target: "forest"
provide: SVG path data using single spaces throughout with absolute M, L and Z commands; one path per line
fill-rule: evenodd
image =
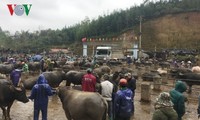
M 166 15 L 172 14 L 176 14 L 189 12 L 200 12 L 200 0 L 164 0 L 154 1 L 144 0 L 144 2 L 138 6 L 133 6 L 128 9 L 124 10 L 116 10 L 109 14 L 100 15 L 97 19 L 91 19 L 87 17 L 79 23 L 72 26 L 65 26 L 61 29 L 53 30 L 52 29 L 33 31 L 35 32 L 23 31 L 16 31 L 14 35 L 10 35 L 9 31 L 5 31 L 0 28 L 0 49 L 11 49 L 22 52 L 37 52 L 50 49 L 51 48 L 69 48 L 69 46 L 72 51 L 74 48 L 74 46 L 81 44 L 81 39 L 85 37 L 89 38 L 108 37 L 118 36 L 124 32 L 128 30 L 133 29 L 141 23 L 139 19 L 141 15 L 145 21 L 149 21 Z M 141 34 L 137 30 L 136 31 L 137 34 Z

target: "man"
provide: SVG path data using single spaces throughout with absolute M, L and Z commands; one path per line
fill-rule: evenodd
M 84 75 L 82 79 L 82 91 L 95 92 L 96 90 L 96 86 L 95 88 L 96 84 L 96 78 L 93 74 L 92 76 L 92 69 L 90 68 L 87 69 L 87 74 Z
M 40 62 L 40 67 L 41 73 L 44 72 L 46 72 L 47 68 L 47 63 L 46 65 L 45 61 L 43 57 Z
M 186 99 L 184 95 L 183 96 L 183 91 L 184 93 L 187 89 L 186 84 L 181 81 L 177 81 L 175 85 L 175 89 L 171 90 L 170 93 L 171 99 L 174 105 L 173 107 L 177 113 L 178 115 L 178 120 L 182 120 L 182 117 L 185 113 L 185 101 Z
M 23 62 L 22 63 L 23 67 L 22 65 L 22 71 L 25 72 L 29 72 L 29 68 L 27 63 Z
M 21 71 L 19 68 L 18 70 L 16 66 L 15 69 L 11 72 L 10 77 L 10 79 L 15 87 L 19 86 L 19 85 L 21 81 Z
M 104 97 L 108 104 L 108 112 L 109 120 L 113 120 L 113 111 L 112 98 L 114 97 L 112 97 L 114 93 L 114 86 L 109 80 L 109 75 L 108 74 L 104 74 L 103 78 L 103 82 L 101 82 L 101 95 Z
M 47 114 L 48 100 L 48 96 L 50 96 L 54 94 L 55 92 L 56 91 L 52 91 L 52 90 L 48 83 L 43 74 L 41 74 L 38 79 L 37 82 L 32 89 L 31 94 L 29 98 L 30 99 L 34 100 L 34 120 L 38 120 L 39 118 L 39 113 L 41 109 L 42 115 L 42 120 L 47 120 Z
M 131 73 L 127 73 L 126 75 L 125 73 L 125 77 L 127 81 L 127 88 L 128 88 L 132 91 L 133 95 L 133 101 L 134 99 L 136 86 L 136 78 L 135 80 Z M 133 114 L 135 109 L 134 108 L 134 100 L 133 102 Z
M 130 67 L 130 66 L 132 62 L 131 56 L 127 55 L 127 63 L 129 67 Z
M 119 82 L 120 88 L 115 95 L 114 105 L 115 111 L 115 120 L 130 120 L 132 114 L 133 108 L 133 95 L 132 91 L 128 88 L 127 87 L 127 80 L 122 78 Z
M 130 74 L 132 73 L 128 73 L 124 75 L 126 76 L 125 77 L 127 81 L 127 86 L 133 93 L 133 97 L 135 94 L 136 85 L 136 81 L 135 78 Z

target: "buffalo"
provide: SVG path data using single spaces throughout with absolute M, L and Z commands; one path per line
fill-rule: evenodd
M 162 68 L 170 68 L 170 63 L 168 62 L 159 62 L 159 66 Z
M 26 95 L 26 92 L 24 88 L 23 87 L 17 88 L 14 87 L 11 82 L 5 79 L 0 79 L 0 106 L 3 112 L 3 116 L 5 120 L 11 120 L 10 115 L 10 109 L 15 99 L 16 100 L 21 101 L 21 102 L 26 103 L 29 101 Z M 6 108 L 7 106 L 7 110 Z
M 70 86 L 72 82 L 74 85 L 81 85 L 83 76 L 86 74 L 86 71 L 78 71 L 70 70 L 70 71 L 66 73 L 66 86 Z M 92 74 L 96 77 L 96 82 L 99 83 L 100 83 L 100 79 L 98 75 L 95 73 Z
M 43 72 L 43 73 L 45 77 L 45 79 L 47 79 L 49 85 L 54 88 L 59 86 L 59 85 L 62 81 L 66 79 L 66 75 L 65 72 L 61 71 L 53 71 L 51 72 Z
M 185 73 L 192 72 L 192 70 L 187 68 L 174 68 L 173 70 L 172 68 L 170 72 L 175 73 Z
M 0 73 L 5 74 L 10 74 L 14 68 L 14 65 L 12 64 L 0 64 Z
M 169 70 L 171 77 L 176 78 L 180 73 L 184 73 L 182 74 L 187 73 L 192 73 L 192 70 L 187 68 L 173 68 L 175 69 L 171 69 L 170 72 Z
M 85 92 L 72 89 L 66 86 L 62 87 L 59 87 L 59 90 L 58 95 L 62 103 L 62 106 L 65 112 L 65 114 L 68 120 L 106 120 L 107 109 L 108 107 L 106 100 L 98 93 L 96 92 Z M 77 106 L 79 107 L 74 107 Z
M 122 62 L 120 60 L 116 59 L 110 59 L 106 64 L 109 66 L 113 66 L 122 65 Z
M 66 78 L 67 82 L 66 80 L 66 86 L 70 86 L 71 82 L 72 83 L 75 85 L 81 85 L 82 78 L 85 73 L 86 75 L 86 72 L 83 72 L 75 71 L 72 70 L 66 73 Z
M 179 73 L 179 75 L 175 78 L 177 79 L 185 82 L 189 87 L 188 93 L 191 93 L 192 91 L 192 86 L 195 85 L 200 85 L 200 74 L 198 73 L 194 73 L 190 72 L 192 73 Z
M 35 85 L 38 78 L 38 76 L 33 76 L 35 77 L 30 77 L 26 79 L 24 79 L 23 78 L 22 83 L 25 88 L 25 89 L 30 90 L 31 90 L 34 85 Z
M 40 62 L 30 62 L 28 63 L 29 69 L 29 71 L 38 72 L 40 71 Z
M 101 76 L 105 74 L 110 74 L 111 72 L 111 68 L 108 66 L 100 66 L 99 68 L 95 68 L 93 71 L 94 73 L 98 75 L 99 78 L 103 77 Z
M 69 65 L 65 65 L 61 66 L 62 70 L 66 73 L 70 71 L 70 70 L 74 70 L 75 69 L 74 65 L 68 64 Z
M 142 74 L 142 77 L 143 81 L 153 81 L 155 77 L 161 77 L 157 71 L 151 71 L 150 73 L 146 72 Z
M 65 72 L 61 71 L 53 71 L 51 72 L 43 72 L 44 75 L 46 80 L 47 80 L 49 85 L 54 88 L 58 87 L 61 82 L 66 79 L 66 75 Z M 35 85 L 38 78 L 38 75 L 37 77 L 33 77 L 26 79 L 22 80 L 22 82 L 26 89 L 30 89 L 28 90 L 33 89 L 31 88 Z
M 134 72 L 133 69 L 127 67 L 123 67 L 121 68 L 117 71 L 123 74 L 129 73 L 133 73 Z

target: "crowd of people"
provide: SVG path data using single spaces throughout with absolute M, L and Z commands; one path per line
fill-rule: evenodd
M 110 80 L 109 75 L 105 74 L 101 83 L 100 84 L 101 88 L 100 93 L 106 100 L 108 104 L 108 112 L 109 120 L 130 120 L 131 117 L 134 113 L 134 97 L 136 86 L 136 80 L 132 77 L 131 73 L 126 73 L 123 79 L 122 77 L 119 82 L 119 88 L 117 91 L 114 89 L 114 85 Z M 87 74 L 84 75 L 82 81 L 82 90 L 88 92 L 95 92 L 97 91 L 96 87 L 97 87 L 96 77 L 93 75 L 92 74 L 92 69 L 90 68 L 88 69 L 87 70 Z

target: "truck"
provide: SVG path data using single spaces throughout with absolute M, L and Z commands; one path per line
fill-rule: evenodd
M 124 57 L 123 51 L 120 49 L 116 49 L 115 47 L 111 46 L 97 46 L 95 50 L 95 54 L 94 57 L 95 57 L 97 61 L 103 61 L 105 62 L 111 59 L 123 59 Z

